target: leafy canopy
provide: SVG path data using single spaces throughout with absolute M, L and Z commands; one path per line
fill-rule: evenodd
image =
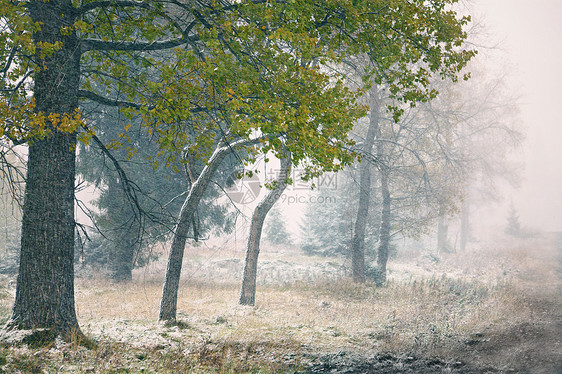
M 75 24 L 60 29 L 60 40 L 37 44 L 32 34 L 43 26 L 29 19 L 27 8 L 38 1 L 19 2 L 0 0 L 0 58 L 1 62 L 0 135 L 17 143 L 47 135 L 52 131 L 76 131 L 87 122 L 87 115 L 79 113 L 36 113 L 31 93 L 33 74 L 42 68 L 41 59 L 58 52 L 69 34 L 80 38 L 82 79 L 78 95 L 104 105 L 117 106 L 130 118 L 140 116 L 145 134 L 159 143 L 160 151 L 171 162 L 184 150 L 206 160 L 217 141 L 228 142 L 239 139 L 261 138 L 261 146 L 256 152 L 280 151 L 282 146 L 293 155 L 294 163 L 305 167 L 307 178 L 324 171 L 338 170 L 355 159 L 348 133 L 357 119 L 365 115 L 366 109 L 356 102 L 363 89 L 351 90 L 344 83 L 345 76 L 339 69 L 347 56 L 367 55 L 373 63 L 366 69 L 364 80 L 388 85 L 393 97 L 403 102 L 427 101 L 438 93 L 428 86 L 432 74 L 455 80 L 474 52 L 461 48 L 466 35 L 462 28 L 470 21 L 469 17 L 460 17 L 451 9 L 457 0 L 329 0 L 320 2 L 309 0 L 245 0 L 237 1 L 203 0 L 198 1 L 168 0 L 139 1 L 131 0 L 40 0 L 72 11 Z M 112 146 L 121 146 L 127 139 L 127 124 Z M 80 136 L 84 142 L 96 131 L 92 128 Z M 393 107 L 395 119 L 400 117 L 401 109 Z

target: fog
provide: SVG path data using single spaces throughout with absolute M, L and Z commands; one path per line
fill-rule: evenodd
M 506 214 L 511 199 L 518 212 L 522 225 L 532 229 L 539 229 L 547 231 L 562 231 L 562 199 L 560 195 L 562 188 L 562 170 L 559 163 L 562 158 L 562 149 L 560 142 L 562 131 L 559 119 L 559 110 L 562 99 L 562 75 L 559 70 L 562 65 L 561 37 L 562 25 L 559 20 L 562 13 L 562 0 L 539 0 L 531 2 L 526 0 L 479 0 L 472 5 L 474 17 L 483 21 L 488 32 L 487 38 L 491 46 L 496 45 L 508 68 L 509 84 L 520 97 L 521 120 L 526 131 L 526 139 L 516 157 L 523 163 L 521 186 L 517 189 L 504 187 L 503 191 L 504 199 L 495 206 L 488 207 L 487 214 L 494 215 L 493 222 L 500 224 L 505 221 Z M 489 68 L 495 69 L 496 60 Z
M 433 6 L 441 12 L 440 1 L 416 2 L 397 18 L 404 2 L 374 10 L 375 1 L 350 13 L 340 3 L 296 2 L 204 2 L 192 8 L 187 1 L 169 2 L 161 8 L 145 2 L 87 2 L 79 8 L 61 0 L 29 8 L 33 19 L 59 26 L 19 31 L 3 20 L 22 17 L 20 10 L 0 17 L 0 35 L 33 35 L 55 43 L 38 44 L 34 55 L 42 74 L 25 74 L 20 87 L 26 87 L 28 76 L 41 108 L 51 112 L 70 96 L 58 88 L 48 91 L 47 76 L 59 87 L 75 93 L 79 80 L 58 79 L 86 73 L 83 112 L 98 136 L 90 140 L 101 145 L 115 138 L 131 140 L 121 147 L 108 146 L 103 152 L 80 143 L 77 160 L 77 226 L 71 219 L 74 164 L 67 149 L 71 136 L 37 131 L 46 137 L 32 147 L 24 219 L 7 186 L 24 185 L 24 176 L 3 171 L 0 186 L 0 316 L 0 372 L 53 372 L 348 373 L 562 373 L 560 266 L 562 259 L 561 130 L 555 113 L 562 101 L 561 0 L 458 0 L 461 13 L 473 15 L 466 47 L 479 52 L 468 67 L 474 78 L 456 83 L 430 79 L 431 88 L 442 92 L 433 102 L 418 100 L 395 120 L 385 108 L 395 104 L 386 84 L 373 84 L 359 103 L 368 103 L 368 116 L 358 118 L 355 111 L 322 97 L 346 98 L 345 91 L 333 91 L 318 72 L 380 62 L 388 54 L 330 62 L 331 48 L 319 70 L 305 57 L 320 46 L 313 31 L 320 25 L 361 47 L 378 48 L 394 38 L 386 34 L 363 46 L 356 28 L 386 18 L 400 42 L 387 50 L 394 64 L 393 51 L 427 50 L 422 32 L 435 39 L 455 28 L 452 20 L 430 13 Z M 363 160 L 305 181 L 307 162 L 297 162 L 303 153 L 324 169 L 347 158 L 322 145 L 332 142 L 353 150 Z M 77 40 L 68 20 L 74 21 L 84 40 L 82 52 L 96 53 L 83 64 L 68 57 L 78 55 Z M 10 90 L 0 95 L 0 114 L 18 135 L 19 108 L 12 115 L 2 99 Z M 74 118 L 50 115 L 46 126 L 73 132 Z M 13 57 L 29 53 L 28 48 L 5 49 L 4 88 Z M 26 149 L 0 155 L 5 165 L 22 165 Z M 271 153 L 246 151 L 258 143 L 274 144 L 281 161 Z M 354 120 L 349 142 L 340 143 L 339 128 Z M 399 59 L 398 81 L 416 70 Z M 362 77 L 347 69 L 345 84 Z M 304 10 L 293 31 L 291 16 Z M 435 54 L 422 54 L 424 63 L 432 64 Z M 141 119 L 124 109 L 140 108 Z M 31 121 L 30 137 L 42 121 Z M 464 64 L 446 64 L 457 73 Z M 353 13 L 375 15 L 354 20 Z M 216 146 L 211 156 L 200 149 Z M 263 132 L 265 139 L 245 139 Z M 256 120 L 259 131 L 245 125 Z M 176 27 L 179 39 L 168 39 Z
M 495 200 L 486 200 L 472 212 L 473 230 L 482 232 L 492 227 L 503 231 L 511 204 L 516 208 L 523 229 L 530 231 L 562 231 L 562 169 L 559 162 L 562 158 L 562 129 L 557 116 L 562 97 L 562 75 L 559 70 L 562 65 L 562 25 L 559 18 L 562 14 L 562 0 L 539 0 L 535 2 L 524 0 L 477 0 L 464 3 L 472 17 L 476 36 L 472 36 L 474 46 L 479 52 L 475 59 L 485 66 L 489 77 L 500 75 L 504 77 L 510 96 L 517 97 L 519 112 L 517 127 L 524 135 L 522 142 L 509 157 L 518 177 L 518 183 L 509 183 L 498 178 L 495 182 L 498 189 Z M 308 203 L 308 192 L 290 186 L 278 203 L 289 218 L 288 227 L 297 236 L 304 209 Z M 248 218 L 258 201 L 251 204 L 238 206 Z M 275 161 L 268 166 L 262 164 L 255 166 L 258 171 L 276 167 Z

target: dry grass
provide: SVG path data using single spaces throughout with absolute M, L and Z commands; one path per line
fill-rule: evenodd
M 323 258 L 311 258 L 294 251 L 263 253 L 256 307 L 237 306 L 242 253 L 200 248 L 187 253 L 178 305 L 180 326 L 165 326 L 156 322 L 162 281 L 162 263 L 138 272 L 132 285 L 117 285 L 94 279 L 80 279 L 77 283 L 76 300 L 80 323 L 85 333 L 101 343 L 96 349 L 88 350 L 63 344 L 38 350 L 23 348 L 5 348 L 0 355 L 0 363 L 14 372 L 98 372 L 102 373 L 139 372 L 151 373 L 182 372 L 270 372 L 295 371 L 326 353 L 344 351 L 367 356 L 379 352 L 468 361 L 480 367 L 492 366 L 498 369 L 526 372 L 548 373 L 561 364 L 560 343 L 560 268 L 557 251 L 550 237 L 519 243 L 509 243 L 497 248 L 483 247 L 464 253 L 444 256 L 437 262 L 426 256 L 403 256 L 390 263 L 390 279 L 386 287 L 376 289 L 372 284 L 356 285 L 342 276 L 342 262 Z M 4 297 L 0 305 L 2 317 L 7 316 L 9 297 Z

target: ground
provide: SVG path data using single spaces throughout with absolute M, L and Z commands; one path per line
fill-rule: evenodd
M 562 244 L 556 235 L 540 235 L 532 238 L 473 243 L 467 252 L 437 255 L 424 248 L 414 251 L 401 251 L 389 264 L 389 280 L 386 286 L 377 288 L 373 284 L 355 285 L 348 278 L 346 260 L 306 256 L 296 249 L 265 246 L 261 251 L 256 307 L 237 306 L 243 251 L 234 245 L 204 246 L 187 249 L 178 306 L 178 324 L 169 326 L 156 322 L 166 257 L 147 268 L 136 270 L 133 283 L 123 285 L 112 284 L 79 268 L 76 291 L 78 317 L 84 333 L 96 343 L 95 347 L 86 348 L 75 343 L 58 341 L 46 347 L 4 346 L 0 348 L 0 368 L 9 373 L 326 373 L 562 373 L 562 297 L 560 260 Z M 13 282 L 4 277 L 0 305 L 0 317 L 7 320 L 13 299 Z

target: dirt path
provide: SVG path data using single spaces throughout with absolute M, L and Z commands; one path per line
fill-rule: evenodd
M 447 362 L 437 358 L 424 359 L 411 356 L 395 356 L 388 354 L 377 355 L 367 358 L 356 357 L 340 354 L 341 355 L 325 356 L 320 358 L 321 363 L 312 364 L 302 373 L 311 374 L 329 373 L 340 374 L 360 374 L 379 373 L 383 374 L 400 373 L 414 373 L 419 374 L 442 373 L 461 373 L 465 374 L 488 373 L 497 373 L 501 371 L 491 368 L 483 370 L 471 367 L 465 363 L 459 361 Z
M 310 364 L 303 373 L 311 374 L 328 373 L 342 374 L 377 373 L 521 373 L 548 374 L 562 374 L 562 233 L 551 234 L 552 243 L 557 249 L 558 266 L 551 276 L 545 278 L 545 274 L 535 273 L 532 278 L 533 288 L 520 295 L 520 308 L 526 308 L 531 311 L 532 319 L 508 325 L 493 326 L 488 330 L 467 340 L 464 348 L 456 352 L 455 357 L 462 357 L 462 361 L 457 361 L 409 356 L 399 356 L 388 354 L 380 354 L 369 357 L 361 357 L 348 354 L 330 355 L 318 357 L 316 362 Z M 549 279 L 552 275 L 556 279 Z M 494 366 L 488 365 L 492 362 Z

